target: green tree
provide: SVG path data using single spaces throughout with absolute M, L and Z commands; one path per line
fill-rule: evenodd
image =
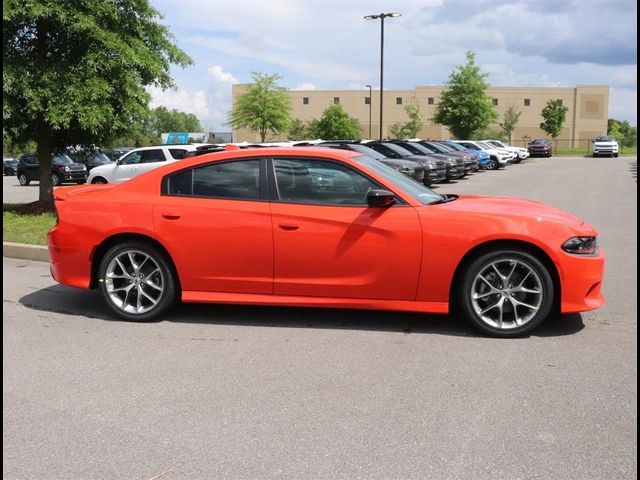
M 296 118 L 291 121 L 289 129 L 288 140 L 304 140 L 310 138 L 310 134 L 308 126 L 305 122 L 301 120 Z
M 540 124 L 540 128 L 553 138 L 555 139 L 561 132 L 565 121 L 568 108 L 559 104 L 556 100 L 549 100 L 543 109 L 541 113 L 543 120 Z
M 358 120 L 350 116 L 344 110 L 340 104 L 333 104 L 325 109 L 320 119 L 314 120 L 310 123 L 310 133 L 313 138 L 318 138 L 326 140 L 344 140 L 359 139 L 361 136 L 361 129 Z
M 472 138 L 476 132 L 487 127 L 498 118 L 487 92 L 488 85 L 485 80 L 486 76 L 475 63 L 475 54 L 470 50 L 466 54 L 466 64 L 458 66 L 456 71 L 452 72 L 441 95 L 440 101 L 432 118 L 433 122 L 447 126 L 455 138 L 464 139 Z
M 173 81 L 169 74 L 170 64 L 185 66 L 191 63 L 191 59 L 175 45 L 167 27 L 159 23 L 161 16 L 146 0 L 94 0 L 90 1 L 4 0 L 3 5 L 3 109 L 4 132 L 14 143 L 36 142 L 40 166 L 40 187 L 39 200 L 50 207 L 52 203 L 51 188 L 51 155 L 69 145 L 85 145 L 102 144 L 126 132 L 132 124 L 149 115 L 147 86 L 173 87 Z
M 515 105 L 511 105 L 511 106 L 507 108 L 503 116 L 503 122 L 499 124 L 505 135 L 508 139 L 509 145 L 512 141 L 512 134 L 517 124 L 522 113 Z
M 408 117 L 408 122 L 398 122 L 391 125 L 390 130 L 391 135 L 395 138 L 415 138 L 422 128 L 423 126 L 423 121 L 421 115 L 419 104 L 414 99 L 414 101 L 404 106 L 404 110 Z
M 159 136 L 163 133 L 176 132 L 199 132 L 203 130 L 198 119 L 194 114 L 190 114 L 176 110 L 176 109 L 169 110 L 163 106 L 159 106 L 153 110 L 154 132 L 155 135 Z
M 608 119 L 608 123 L 607 134 L 616 137 L 622 146 L 629 148 L 637 145 L 637 128 L 630 125 L 628 121 L 622 121 L 615 119 Z
M 254 83 L 248 86 L 244 94 L 239 95 L 229 115 L 228 124 L 235 128 L 246 128 L 259 133 L 262 143 L 270 130 L 274 135 L 288 130 L 290 121 L 290 100 L 284 88 L 277 86 L 277 81 L 281 79 L 280 74 L 266 75 L 253 71 L 252 76 Z

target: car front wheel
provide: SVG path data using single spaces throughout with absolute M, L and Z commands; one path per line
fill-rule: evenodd
M 107 180 L 101 177 L 96 177 L 90 182 L 93 184 L 106 184 L 108 183 Z
M 554 292 L 552 278 L 546 267 L 535 257 L 528 253 L 518 250 L 505 250 L 486 253 L 473 260 L 464 274 L 458 293 L 458 305 L 466 319 L 481 332 L 496 337 L 515 337 L 529 333 L 537 327 L 549 316 L 553 303 Z
M 28 186 L 30 183 L 30 181 L 26 175 L 27 174 L 22 173 L 18 175 L 18 180 L 20 185 L 23 186 Z
M 142 242 L 135 241 L 124 243 L 111 248 L 105 255 L 100 263 L 98 277 L 101 291 L 109 308 L 122 318 L 132 321 L 149 321 L 159 316 L 173 304 L 176 298 L 176 284 L 170 262 L 162 252 L 152 245 Z
M 54 173 L 51 177 L 52 182 L 52 186 L 58 186 L 62 183 L 61 178 L 59 175 Z
M 496 159 L 492 158 L 490 158 L 486 168 L 494 170 L 498 169 L 498 163 Z

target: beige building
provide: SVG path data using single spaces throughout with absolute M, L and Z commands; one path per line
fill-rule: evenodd
M 558 147 L 585 147 L 596 136 L 607 133 L 609 87 L 605 85 L 579 85 L 574 88 L 552 87 L 491 87 L 486 90 L 498 113 L 498 122 L 502 121 L 505 110 L 514 104 L 522 113 L 512 136 L 512 144 L 525 145 L 530 139 L 548 136 L 538 127 L 542 120 L 541 111 L 549 100 L 556 100 L 568 108 L 565 125 L 558 139 Z M 292 106 L 291 117 L 305 121 L 320 118 L 324 109 L 333 103 L 339 103 L 349 115 L 358 119 L 362 128 L 362 138 L 375 138 L 379 137 L 379 91 L 374 90 L 369 103 L 369 89 L 363 90 L 303 90 L 289 91 Z M 390 136 L 389 127 L 394 123 L 407 121 L 404 105 L 417 100 L 425 124 L 418 136 L 425 138 L 442 139 L 451 138 L 448 129 L 429 120 L 435 112 L 443 86 L 418 86 L 413 90 L 385 90 L 383 112 L 384 118 L 382 132 L 383 137 Z M 235 142 L 247 141 L 254 142 L 261 140 L 258 134 L 245 129 L 235 129 L 232 136 Z M 247 85 L 233 85 L 233 103 L 245 89 Z M 268 140 L 287 140 L 284 132 L 280 137 Z M 500 128 L 496 122 L 495 129 Z

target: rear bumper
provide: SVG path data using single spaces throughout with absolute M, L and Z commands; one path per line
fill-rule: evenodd
M 91 269 L 91 252 L 75 247 L 75 243 L 69 235 L 64 233 L 56 226 L 47 233 L 47 241 L 50 260 L 50 268 L 53 278 L 58 282 L 65 285 L 86 289 L 90 289 Z

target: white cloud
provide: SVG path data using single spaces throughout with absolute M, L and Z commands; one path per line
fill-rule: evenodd
M 225 73 L 220 65 L 213 65 L 215 66 L 209 67 L 207 71 L 210 79 L 211 79 L 215 82 L 232 84 L 239 83 L 237 79 L 230 73 Z
M 175 109 L 182 112 L 194 114 L 200 118 L 209 116 L 209 112 L 206 91 L 200 90 L 190 93 L 183 89 L 170 89 L 164 90 L 158 87 L 150 87 L 148 90 L 152 97 L 150 103 L 151 108 L 155 108 L 159 106 L 163 106 L 170 110 Z
M 609 118 L 613 118 L 621 120 L 627 120 L 633 126 L 637 126 L 637 89 L 621 88 L 610 88 L 609 113 Z
M 315 90 L 318 88 L 312 83 L 303 83 L 292 89 L 290 89 L 295 91 L 300 90 Z

